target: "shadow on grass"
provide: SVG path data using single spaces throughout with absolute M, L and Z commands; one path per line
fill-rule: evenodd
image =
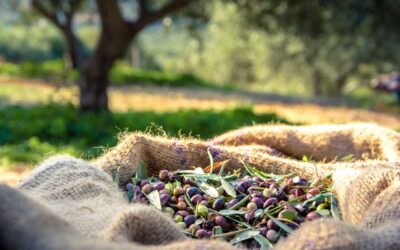
M 149 131 L 155 133 L 165 133 L 172 136 L 189 135 L 206 139 L 235 128 L 256 123 L 269 123 L 273 122 L 288 123 L 286 120 L 279 118 L 275 113 L 255 114 L 251 107 L 242 107 L 220 111 L 206 110 L 184 110 L 173 112 L 160 113 L 150 112 L 100 113 L 91 113 L 79 114 L 78 110 L 72 105 L 47 104 L 30 107 L 11 106 L 0 108 L 0 164 L 7 165 L 17 162 L 27 162 L 31 164 L 35 164 L 50 154 L 59 153 L 66 153 L 85 158 L 89 158 L 99 155 L 102 151 L 101 147 L 110 147 L 116 144 L 118 133 L 128 131 Z

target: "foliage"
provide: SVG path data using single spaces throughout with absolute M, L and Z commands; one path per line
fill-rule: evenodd
M 103 113 L 80 113 L 73 105 L 59 105 L 51 102 L 51 104 L 28 107 L 12 106 L 0 108 L 0 146 L 0 152 L 10 160 L 19 161 L 29 161 L 36 162 L 50 152 L 64 152 L 86 156 L 98 155 L 102 151 L 97 146 L 108 147 L 117 144 L 117 133 L 128 131 L 144 131 L 152 126 L 154 134 L 160 131 L 153 124 L 160 126 L 164 132 L 174 136 L 182 134 L 197 136 L 208 138 L 229 130 L 254 123 L 287 122 L 272 113 L 260 114 L 255 114 L 250 107 L 245 107 L 216 111 L 181 110 L 176 112 L 160 113 L 151 112 Z

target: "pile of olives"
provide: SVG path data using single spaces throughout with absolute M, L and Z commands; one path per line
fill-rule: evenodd
M 147 178 L 134 177 L 131 182 L 126 184 L 125 195 L 130 202 L 151 204 L 171 216 L 183 233 L 189 237 L 202 239 L 215 238 L 222 238 L 234 244 L 241 244 L 248 248 L 261 248 L 271 247 L 298 228 L 303 222 L 329 217 L 340 218 L 337 202 L 331 191 L 331 178 L 327 176 L 310 181 L 294 174 L 284 175 L 277 175 L 265 173 L 249 166 L 245 166 L 247 172 L 243 175 L 238 172 L 223 174 L 221 170 L 219 174 L 207 172 L 200 168 L 192 170 L 173 171 L 161 170 L 158 176 Z

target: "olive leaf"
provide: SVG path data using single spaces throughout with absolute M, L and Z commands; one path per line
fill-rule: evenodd
M 236 192 L 234 188 L 230 183 L 225 180 L 220 176 L 220 178 L 219 178 L 223 188 L 226 192 L 226 193 L 232 197 L 236 197 Z
M 204 182 L 202 182 L 199 186 L 202 191 L 206 194 L 213 198 L 218 198 L 219 194 L 216 188 Z
M 220 210 L 218 213 L 223 216 L 230 216 L 239 215 L 243 215 L 247 212 L 243 211 L 235 210 L 227 209 L 223 209 L 225 210 Z
M 136 171 L 136 179 L 140 180 L 147 179 L 148 177 L 146 166 L 144 162 L 142 161 L 140 161 L 139 165 Z
M 330 216 L 330 211 L 326 209 L 324 209 L 316 211 L 317 213 L 324 217 L 326 217 Z
M 331 206 L 330 211 L 332 215 L 333 218 L 336 219 L 341 220 L 340 212 L 338 204 L 336 199 L 333 195 L 331 198 Z
M 259 234 L 259 235 L 254 236 L 253 239 L 257 241 L 260 246 L 260 250 L 266 250 L 272 248 L 273 248 L 273 244 L 266 238 L 263 236 Z
M 248 201 L 251 196 L 252 195 L 248 195 L 245 197 L 236 204 L 231 207 L 231 208 L 229 209 L 234 210 L 241 207 L 242 206 Z
M 156 190 L 153 191 L 148 194 L 147 195 L 143 193 L 151 204 L 157 208 L 157 209 L 162 210 L 162 208 L 160 198 L 159 192 Z
M 230 244 L 236 244 L 242 241 L 250 239 L 255 237 L 255 236 L 260 234 L 260 231 L 258 230 L 249 230 L 240 233 L 233 238 L 230 242 Z
M 264 210 L 262 209 L 257 209 L 254 213 L 254 217 L 257 218 L 261 216 L 264 212 Z
M 269 214 L 267 213 L 266 215 L 274 222 L 283 230 L 288 234 L 290 234 L 294 231 L 292 229 L 285 224 L 280 221 Z
M 334 196 L 332 193 L 322 193 L 324 194 L 319 194 L 303 202 L 304 206 L 305 205 L 309 203 L 316 202 L 321 202 L 325 200 L 325 199 L 329 199 Z
M 223 233 L 222 228 L 221 226 L 215 226 L 213 229 L 213 233 L 214 237 L 215 235 L 219 235 Z

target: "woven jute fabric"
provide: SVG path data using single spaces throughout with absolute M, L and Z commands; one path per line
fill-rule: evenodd
M 230 249 L 231 245 L 218 241 L 199 241 L 184 239 L 170 218 L 155 209 L 148 206 L 127 203 L 113 180 L 118 172 L 121 185 L 127 182 L 134 174 L 141 161 L 145 162 L 150 173 L 156 173 L 161 169 L 187 169 L 197 166 L 203 167 L 209 164 L 208 150 L 215 161 L 231 159 L 226 170 L 242 168 L 241 161 L 265 171 L 280 174 L 293 172 L 311 179 L 331 174 L 342 215 L 343 221 L 328 219 L 305 223 L 289 237 L 277 245 L 277 249 L 400 249 L 400 134 L 392 130 L 369 124 L 352 124 L 346 125 L 295 126 L 271 125 L 247 127 L 232 131 L 207 141 L 171 138 L 135 133 L 123 136 L 118 145 L 90 164 L 70 157 L 61 156 L 47 160 L 22 181 L 18 188 L 37 203 L 40 208 L 54 214 L 55 218 L 66 222 L 84 244 L 88 244 L 88 239 L 97 239 L 91 248 L 96 249 L 106 245 L 116 249 L 134 248 L 163 247 L 170 249 L 188 248 L 189 249 L 206 248 Z M 340 162 L 340 158 L 352 155 L 352 162 Z M 312 160 L 308 162 L 301 161 L 303 154 Z

